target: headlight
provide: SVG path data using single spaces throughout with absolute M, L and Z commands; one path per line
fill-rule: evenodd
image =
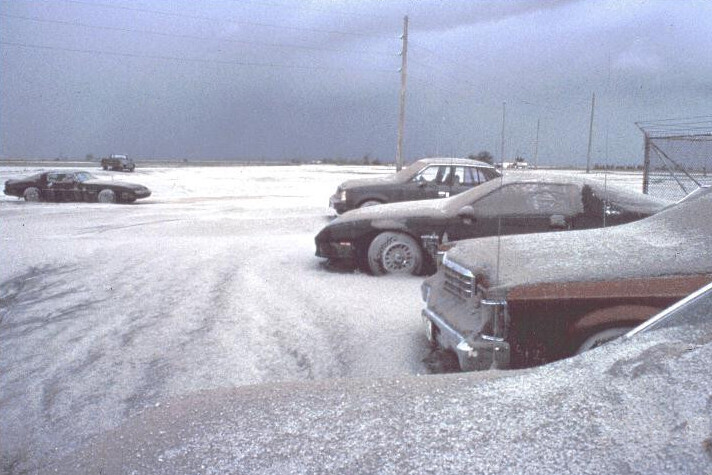
M 428 303 L 431 287 L 428 283 L 424 282 L 421 285 L 421 297 L 424 303 Z
M 346 201 L 346 190 L 342 190 L 340 193 L 340 200 L 342 201 Z

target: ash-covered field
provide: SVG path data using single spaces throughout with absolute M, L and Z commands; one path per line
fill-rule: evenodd
M 421 326 L 420 277 L 404 276 L 376 278 L 356 272 L 338 272 L 326 269 L 314 253 L 313 237 L 333 216 L 326 203 L 338 184 L 347 179 L 393 172 L 386 168 L 319 166 L 290 167 L 214 167 L 137 169 L 136 173 L 111 173 L 89 169 L 98 176 L 147 185 L 153 196 L 130 205 L 28 203 L 4 195 L 0 200 L 0 235 L 3 243 L 0 270 L 0 470 L 5 473 L 32 473 L 36 469 L 49 469 L 48 461 L 61 459 L 99 434 L 125 424 L 137 416 L 178 399 L 190 398 L 202 391 L 228 391 L 250 385 L 305 381 L 374 378 L 389 381 L 430 373 L 429 350 Z M 25 167 L 1 167 L 0 182 L 39 171 Z M 608 175 L 609 180 L 640 188 L 639 174 Z M 572 382 L 555 386 L 564 391 Z M 341 466 L 351 471 L 359 465 Z

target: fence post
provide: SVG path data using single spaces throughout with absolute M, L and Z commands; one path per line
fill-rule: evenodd
M 642 192 L 645 194 L 648 194 L 649 183 L 650 165 L 650 154 L 651 150 L 650 143 L 650 138 L 647 133 L 644 133 L 644 153 L 643 176 L 643 188 Z

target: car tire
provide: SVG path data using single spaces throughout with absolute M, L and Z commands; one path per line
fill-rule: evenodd
M 580 354 L 603 345 L 615 339 L 631 330 L 634 327 L 613 327 L 595 333 L 586 338 L 581 344 L 576 351 L 576 354 Z
M 381 201 L 375 200 L 366 200 L 359 205 L 359 208 L 362 208 L 374 206 L 378 205 L 383 204 Z
M 34 187 L 29 187 L 24 190 L 23 195 L 25 201 L 32 202 L 36 202 L 40 201 L 41 196 L 40 191 L 38 188 Z
M 99 192 L 98 197 L 98 202 L 103 203 L 115 203 L 116 201 L 116 196 L 114 191 L 109 189 L 104 189 Z
M 108 170 L 108 166 L 102 166 L 103 170 L 106 170 L 104 171 Z
M 383 232 L 375 237 L 369 246 L 367 259 L 370 271 L 374 275 L 379 275 L 395 273 L 403 273 L 418 274 L 422 268 L 423 260 L 422 250 L 416 241 L 411 237 L 403 233 L 391 232 Z

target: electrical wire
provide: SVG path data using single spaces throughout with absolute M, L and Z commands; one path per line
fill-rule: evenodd
M 39 0 L 45 2 L 54 4 L 60 2 L 97 8 L 110 9 L 158 15 L 207 21 L 222 23 L 285 30 L 298 31 L 360 37 L 389 38 L 394 38 L 391 36 L 356 32 L 352 32 L 303 27 L 256 22 L 233 19 L 229 19 L 198 15 L 192 15 L 181 13 L 119 5 L 102 3 L 97 3 L 81 0 Z
M 336 71 L 345 72 L 354 70 L 375 72 L 382 73 L 395 73 L 396 70 L 368 68 L 342 68 L 272 63 L 249 62 L 228 60 L 221 60 L 158 55 L 151 55 L 132 53 L 113 52 L 98 50 L 73 48 L 69 48 L 3 41 L 0 41 L 0 45 L 13 46 L 22 48 L 79 53 L 90 54 L 101 56 L 113 56 L 133 58 L 173 61 L 197 63 L 217 64 L 252 67 L 278 68 L 315 71 Z
M 375 51 L 373 52 L 361 50 L 344 50 L 332 48 L 282 43 L 271 43 L 231 39 L 227 38 L 209 37 L 193 35 L 167 33 L 153 30 L 142 30 L 126 28 L 86 24 L 86 23 L 68 21 L 43 19 L 10 14 L 0 13 L 0 17 L 15 19 L 26 21 L 86 28 L 127 33 L 133 33 L 153 35 L 174 38 L 178 38 L 194 40 L 216 41 L 258 46 L 280 48 L 289 48 L 307 50 L 332 52 L 352 54 L 361 54 L 379 56 L 398 56 L 394 53 L 388 53 Z

